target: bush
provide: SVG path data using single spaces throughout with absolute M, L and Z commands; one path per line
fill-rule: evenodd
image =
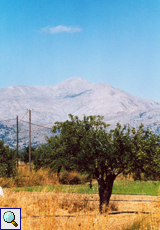
M 18 167 L 18 172 L 14 178 L 0 178 L 0 186 L 4 188 L 4 187 L 6 188 L 21 187 L 36 186 L 51 185 L 58 184 L 58 181 L 55 173 L 48 174 L 48 170 L 38 170 L 37 172 L 31 171 L 33 172 L 29 173 L 29 164 L 27 163 L 28 164 L 23 164 Z
M 16 150 L 9 148 L 9 147 L 7 144 L 5 147 L 4 142 L 5 141 L 0 140 L 0 177 L 8 177 L 15 176 L 17 172 L 16 163 Z
M 23 163 L 28 163 L 29 161 L 29 146 L 26 146 L 25 149 L 19 152 L 19 156 L 22 162 L 23 161 L 25 162 Z M 31 147 L 31 161 L 34 161 L 34 156 L 35 158 L 34 153 L 34 152 L 36 148 L 35 147 Z
M 64 184 L 72 185 L 75 184 L 82 184 L 86 182 L 88 182 L 88 176 L 86 175 L 82 175 L 76 172 L 70 171 L 72 172 L 65 171 L 63 172 L 61 172 L 60 175 L 59 179 L 59 183 Z

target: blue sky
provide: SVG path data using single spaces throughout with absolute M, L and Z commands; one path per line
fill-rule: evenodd
M 20 0 L 16 1 L 10 0 L 0 0 L 0 88 L 16 85 L 40 86 L 53 85 L 72 77 L 81 77 L 93 83 L 104 82 L 128 92 L 136 96 L 144 98 L 149 98 L 160 101 L 160 0 L 55 0 Z

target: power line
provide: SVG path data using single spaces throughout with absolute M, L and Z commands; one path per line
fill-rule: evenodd
M 36 123 L 31 123 L 31 124 L 39 127 L 48 129 L 52 130 L 52 128 L 41 125 L 35 124 Z M 18 120 L 29 124 L 29 122 L 27 121 L 21 120 L 26 116 L 28 112 L 27 110 L 27 112 L 23 117 L 23 118 Z M 17 119 L 15 117 L 14 119 L 0 120 L 0 122 L 8 121 L 15 120 Z
M 28 111 L 28 108 L 27 111 L 24 116 L 23 116 L 21 120 L 23 120 L 23 118 L 27 115 Z
M 47 127 L 40 125 L 32 123 L 30 124 L 33 125 L 44 128 L 52 130 L 52 128 Z M 29 122 L 21 120 L 19 120 L 26 123 L 30 123 Z
M 0 122 L 8 121 L 12 120 L 16 120 L 16 118 L 12 119 L 2 120 Z

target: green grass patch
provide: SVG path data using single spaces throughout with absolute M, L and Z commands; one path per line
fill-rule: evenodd
M 160 195 L 160 189 L 159 185 L 160 185 L 158 181 L 154 182 L 155 181 L 115 181 L 112 192 L 116 194 L 128 194 L 145 195 Z
M 31 191 L 29 192 L 38 191 L 55 192 L 78 193 L 98 193 L 98 188 L 97 184 L 94 184 L 92 189 L 90 189 L 88 184 L 81 184 L 79 185 L 55 185 L 39 186 L 23 187 L 18 187 L 13 189 L 13 191 L 19 192 L 20 191 Z
M 160 195 L 160 186 L 159 182 L 145 181 L 115 181 L 113 186 L 113 190 L 112 193 L 117 194 L 124 194 L 147 195 Z M 17 192 L 22 191 L 28 191 L 32 192 L 35 191 L 58 192 L 77 193 L 98 193 L 98 187 L 97 183 L 95 184 L 93 184 L 93 188 L 91 189 L 89 188 L 89 184 L 71 185 L 52 185 L 42 186 L 22 187 L 14 188 L 13 190 Z

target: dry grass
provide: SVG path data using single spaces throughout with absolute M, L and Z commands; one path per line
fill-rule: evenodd
M 69 172 L 65 171 L 66 172 L 62 172 L 60 173 L 59 182 L 62 184 L 71 184 L 69 185 L 76 184 L 83 184 L 89 181 L 88 176 L 89 175 L 81 175 L 78 173 L 73 171 Z
M 32 170 L 31 174 L 30 172 L 29 174 L 29 164 L 23 164 L 19 165 L 17 177 L 16 175 L 15 178 L 0 178 L 0 183 L 1 187 L 5 188 L 22 187 L 27 186 L 34 186 L 53 185 L 61 183 L 62 184 L 83 184 L 89 181 L 89 179 L 87 175 L 80 175 L 79 173 L 71 171 L 72 172 L 61 172 L 60 175 L 60 180 L 59 182 L 56 174 L 57 173 L 52 173 L 48 174 L 48 170 L 39 170 L 36 172 Z M 116 179 L 117 180 L 133 180 L 132 176 L 130 176 L 124 177 L 123 175 L 119 175 Z M 93 183 L 97 183 L 97 182 L 94 178 Z
M 88 194 L 71 194 L 57 193 L 37 192 L 13 192 L 8 189 L 4 189 L 4 193 L 5 197 L 0 199 L 0 208 L 21 208 L 22 214 L 22 229 L 25 230 L 32 230 L 30 229 L 41 230 L 45 229 L 48 230 L 53 229 L 60 230 L 60 229 L 64 230 L 77 229 L 90 230 L 94 229 L 101 230 L 112 230 L 133 229 L 133 223 L 138 221 L 142 223 L 143 219 L 143 225 L 141 229 L 151 229 L 155 230 L 160 229 L 160 219 L 159 214 L 160 202 L 158 197 L 152 197 L 112 195 L 111 199 L 122 200 L 138 200 L 142 199 L 146 200 L 153 200 L 157 202 L 132 202 L 128 202 L 116 201 L 116 209 L 118 206 L 118 211 L 148 211 L 152 214 L 133 214 L 103 215 L 99 215 L 99 209 L 98 211 L 99 203 L 98 194 L 94 195 Z M 147 228 L 147 226 L 151 226 L 151 228 Z M 110 209 L 109 212 L 113 212 Z M 65 215 L 71 215 L 68 217 Z M 114 200 L 112 203 L 115 204 Z M 55 215 L 60 215 L 59 217 Z M 94 199 L 95 201 L 91 201 Z
M 18 175 L 13 178 L 0 178 L 0 183 L 1 187 L 6 188 L 20 187 L 27 186 L 34 186 L 43 185 L 54 184 L 58 184 L 58 180 L 55 173 L 48 174 L 48 170 L 40 170 L 36 172 L 32 170 L 31 174 L 30 172 L 29 174 L 29 165 L 27 164 L 22 164 L 24 165 L 20 165 L 18 169 Z
M 128 175 L 124 176 L 123 174 L 119 174 L 116 178 L 117 181 L 122 180 L 128 180 L 126 181 L 130 180 L 128 181 L 134 181 L 133 175 Z
M 52 185 L 59 184 L 59 182 L 56 173 L 52 173 L 48 174 L 48 170 L 47 169 L 43 170 L 44 169 L 38 170 L 36 173 L 33 169 L 31 173 L 29 173 L 29 164 L 21 164 L 23 165 L 19 165 L 17 177 L 16 175 L 15 178 L 0 178 L 0 183 L 1 187 L 6 188 L 30 186 L 37 186 L 42 185 L 40 186 L 47 185 Z M 71 171 L 72 172 L 61 172 L 60 175 L 60 183 L 63 184 L 81 184 L 85 183 L 89 180 L 87 175 L 80 175 L 79 173 Z
M 49 175 L 47 170 L 40 170 L 36 172 L 29 173 L 29 165 L 23 165 L 19 167 L 19 173 L 17 177 L 10 179 L 0 179 L 0 185 L 4 188 L 5 186 L 4 193 L 5 197 L 0 199 L 0 208 L 21 208 L 22 214 L 22 230 L 49 230 L 53 229 L 60 230 L 78 230 L 129 230 L 156 230 L 160 229 L 160 198 L 155 196 L 146 196 L 112 195 L 111 200 L 124 200 L 124 202 L 120 201 L 111 201 L 108 212 L 117 211 L 138 211 L 138 214 L 129 214 L 107 215 L 109 214 L 101 215 L 99 213 L 99 198 L 98 194 L 75 194 L 43 192 L 15 192 L 8 188 L 20 186 L 29 186 L 55 184 L 59 184 L 55 174 L 51 174 Z M 72 171 L 69 175 L 71 181 L 79 176 Z M 117 180 L 125 179 L 122 175 Z M 157 202 L 148 202 L 145 200 L 153 200 Z M 151 214 L 141 214 L 145 211 Z M 139 202 L 138 200 L 144 200 L 143 202 Z M 125 178 L 131 180 L 133 178 Z

